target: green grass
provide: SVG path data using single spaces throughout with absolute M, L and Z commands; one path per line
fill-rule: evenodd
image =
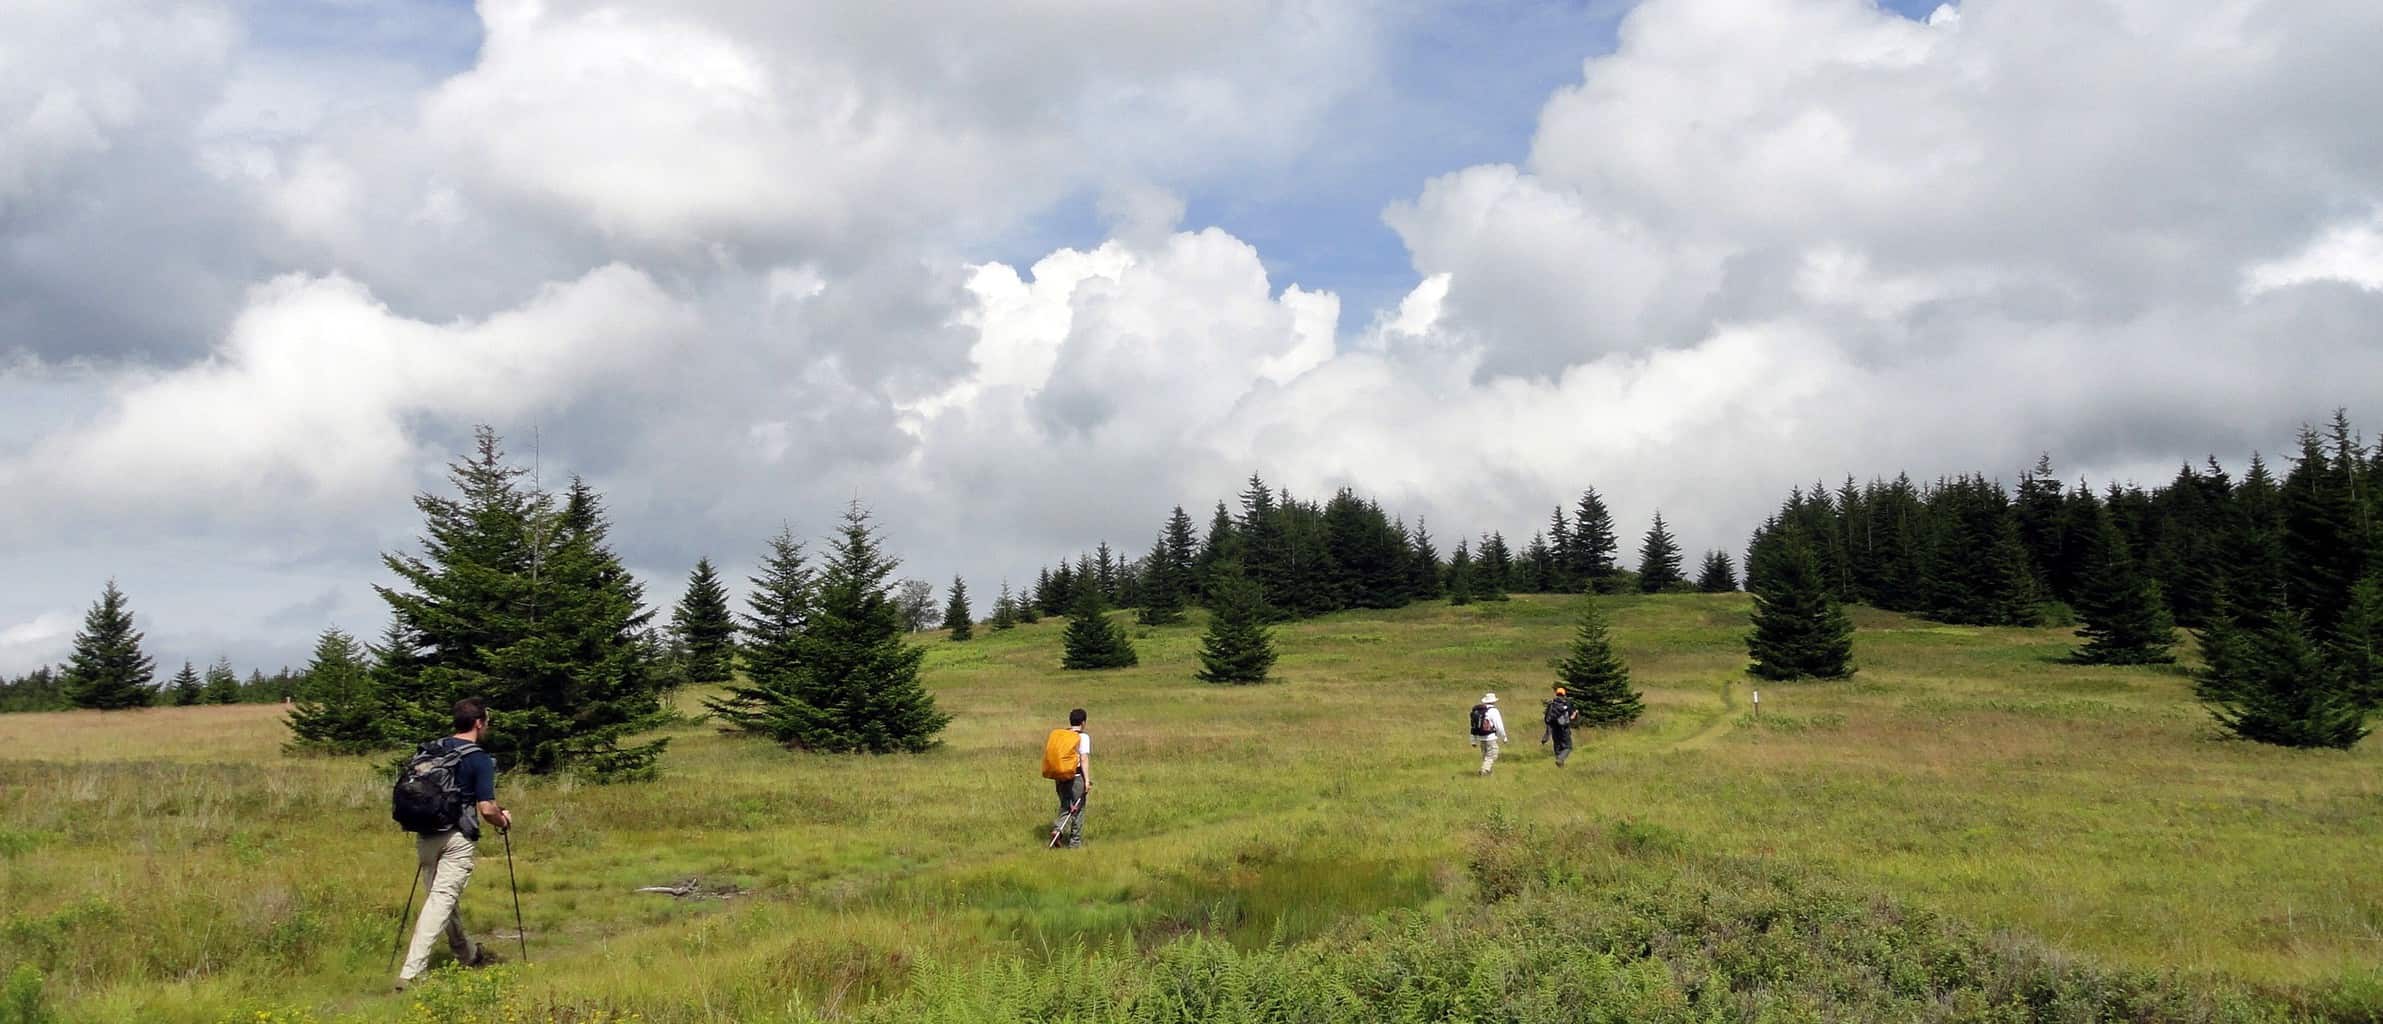
M 1606 609 L 1650 709 L 1637 727 L 1587 735 L 1561 772 L 1536 747 L 1535 709 L 1573 620 L 1566 599 L 1348 614 L 1279 628 L 1277 685 L 1217 688 L 1192 682 L 1197 625 L 1134 630 L 1142 665 L 1115 673 L 1060 673 L 1057 620 L 956 645 L 930 638 L 929 681 L 955 720 L 939 750 L 917 757 L 806 757 L 692 724 L 676 730 L 660 782 L 613 787 L 506 779 L 532 963 L 387 995 L 386 965 L 411 847 L 385 818 L 386 780 L 366 761 L 284 757 L 276 707 L 0 716 L 0 979 L 18 964 L 40 972 L 41 1001 L 64 1020 L 453 1019 L 591 1020 L 598 1009 L 658 1022 L 809 1018 L 1112 1020 L 1124 1007 L 1201 1006 L 1232 1019 L 1214 984 L 1291 1004 L 1361 1008 L 1280 1019 L 1395 1019 L 1389 1007 L 1436 1008 L 1437 1019 L 1546 1019 L 1534 999 L 1603 999 L 1618 1019 L 2246 1019 L 2275 1010 L 2364 1020 L 2383 1010 L 2383 748 L 2298 752 L 2216 740 L 2180 671 L 2068 666 L 2066 631 L 1953 628 L 1857 609 L 1859 675 L 1849 682 L 1764 685 L 1759 719 L 1742 668 L 1743 596 L 1610 599 Z M 1042 735 L 1073 705 L 1089 708 L 1097 755 L 1085 851 L 1047 853 L 1050 787 L 1035 775 Z M 1465 710 L 1484 688 L 1506 696 L 1517 742 L 1486 781 L 1462 735 Z M 470 927 L 512 949 L 502 849 L 489 840 L 464 903 Z M 631 890 L 691 879 L 737 894 L 689 901 Z M 1899 943 L 1897 952 L 1854 955 L 1861 936 Z

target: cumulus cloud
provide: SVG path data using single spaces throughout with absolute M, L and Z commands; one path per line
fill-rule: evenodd
M 63 509 L 160 510 L 175 497 L 202 499 L 184 510 L 245 522 L 277 516 L 276 505 L 308 517 L 403 499 L 425 456 L 408 428 L 422 417 L 447 422 L 506 419 L 565 400 L 592 382 L 631 369 L 665 351 L 688 323 L 681 311 L 640 272 L 615 265 L 543 291 L 522 308 L 474 323 L 427 324 L 395 315 L 360 285 L 340 277 L 285 276 L 258 287 L 213 358 L 173 371 L 126 376 L 116 383 L 109 409 L 92 422 L 53 432 L 22 454 L 0 461 L 0 490 L 43 494 Z M 24 526 L 56 530 L 58 522 L 33 515 Z
M 0 550 L 43 578 L 0 580 L 0 623 L 56 614 L 121 566 L 144 608 L 226 637 L 288 632 L 295 617 L 370 615 L 371 550 L 405 542 L 404 492 L 433 482 L 443 452 L 476 420 L 540 437 L 548 465 L 586 473 L 609 495 L 627 554 L 665 600 L 698 553 L 734 569 L 782 522 L 815 534 L 845 499 L 870 500 L 919 576 L 965 572 L 980 589 L 1100 538 L 1137 550 L 1168 506 L 1229 495 L 1253 469 L 1305 496 L 1358 485 L 1452 537 L 1496 528 L 1524 540 L 1554 503 L 1596 484 L 1635 532 L 1659 506 L 1690 548 L 1734 547 L 1788 486 L 1847 472 L 2017 471 L 2049 448 L 2069 473 L 2164 476 L 2176 458 L 2277 446 L 2301 418 L 2383 405 L 2381 207 L 2383 69 L 2362 52 L 2383 10 L 2354 0 L 1976 0 L 1912 21 L 1863 0 L 1645 0 L 1543 109 L 1526 155 L 1437 175 L 1385 211 L 1415 274 L 1393 308 L 1362 311 L 1268 269 L 1267 254 L 1194 216 L 1201 190 L 1250 165 L 1291 166 L 1328 140 L 1335 109 L 1379 84 L 1399 6 L 1244 0 L 1154 10 L 1072 0 L 1025 10 L 930 0 L 901 5 L 484 0 L 485 45 L 473 67 L 432 81 L 397 68 L 360 80 L 196 46 L 182 88 L 133 90 L 201 126 L 176 138 L 121 104 L 84 120 L 34 114 L 47 90 L 0 70 L 0 140 L 31 140 L 0 184 L 42 200 L 1 223 L 0 323 L 86 325 L 107 304 L 104 208 L 172 229 L 137 291 L 182 327 L 174 344 L 121 345 L 28 325 L 0 392 L 39 419 L 0 418 L 0 485 L 48 496 L 41 512 L 0 533 Z M 1108 236 L 1020 259 L 985 255 L 1071 203 L 1089 205 Z M 194 581 L 210 560 L 230 563 L 235 608 Z M 11 658 L 61 639 L 26 632 Z

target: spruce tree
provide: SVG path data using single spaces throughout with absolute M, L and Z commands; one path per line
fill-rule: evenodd
M 1198 655 L 1202 664 L 1196 678 L 1211 683 L 1243 684 L 1264 682 L 1276 657 L 1270 633 L 1264 622 L 1263 606 L 1254 584 L 1244 576 L 1235 562 L 1220 563 L 1213 581 L 1211 601 L 1212 614 Z
M 1474 573 L 1473 560 L 1465 541 L 1460 540 L 1446 567 L 1446 589 L 1451 606 L 1461 606 L 1473 603 Z
M 1005 580 L 1001 584 L 989 626 L 997 632 L 1014 629 L 1018 622 L 1017 605 Z
M 1042 617 L 1042 612 L 1038 601 L 1028 598 L 1022 597 L 1014 602 L 1014 607 L 1017 623 L 1023 625 L 1032 625 L 1038 623 Z
M 1174 507 L 1168 519 L 1161 541 L 1163 547 L 1165 567 L 1172 576 L 1181 599 L 1187 602 L 1200 599 L 1203 594 L 1201 580 L 1195 565 L 1199 555 L 1199 541 L 1195 534 L 1195 525 L 1181 505 Z
M 1226 561 L 1241 562 L 1241 542 L 1227 504 L 1220 500 L 1216 504 L 1208 530 L 1194 561 L 1192 578 L 1199 593 L 1205 598 L 1209 581 L 1217 566 Z
M 1727 554 L 1717 549 L 1707 553 L 1701 566 L 1697 587 L 1701 593 L 1726 593 L 1738 591 L 1738 586 L 1733 563 Z
M 1522 589 L 1530 593 L 1548 593 L 1554 591 L 1555 570 L 1552 549 L 1548 546 L 1544 534 L 1535 534 L 1526 549 L 1521 564 L 1523 570 Z
M 1064 649 L 1062 668 L 1074 670 L 1100 670 L 1129 667 L 1138 664 L 1138 657 L 1123 628 L 1111 619 L 1097 585 L 1079 588 L 1076 604 L 1069 610 L 1069 622 L 1063 638 Z
M 200 677 L 189 660 L 185 662 L 181 669 L 173 678 L 168 688 L 174 706 L 192 706 L 200 703 L 203 690 Z
M 1635 721 L 1645 710 L 1640 693 L 1631 687 L 1626 664 L 1613 649 L 1608 629 L 1594 598 L 1585 599 L 1578 629 L 1566 656 L 1556 663 L 1558 680 L 1578 712 L 1580 722 L 1591 726 L 1619 726 Z
M 1609 593 L 1616 573 L 1615 556 L 1618 544 L 1611 515 L 1595 488 L 1589 488 L 1583 494 L 1578 504 L 1572 528 L 1572 575 L 1585 588 Z
M 1155 542 L 1146 562 L 1137 618 L 1138 623 L 1150 626 L 1169 625 L 1183 621 L 1188 581 L 1184 570 L 1178 567 L 1172 551 L 1173 538 L 1171 532 Z M 1188 528 L 1188 518 L 1183 523 Z
M 82 630 L 76 635 L 62 686 L 75 708 L 113 710 L 148 706 L 153 698 L 154 662 L 140 649 L 144 634 L 134 629 L 134 620 L 124 596 L 111 578 L 86 616 Z
M 1494 532 L 1483 538 L 1473 565 L 1472 580 L 1472 599 L 1485 602 L 1502 602 L 1510 600 L 1509 591 L 1513 560 L 1501 535 Z
M 2310 635 L 2304 614 L 2284 607 L 2262 628 L 2243 630 L 2223 621 L 2203 634 L 2205 668 L 2196 679 L 2197 694 L 2220 725 L 2241 738 L 2284 746 L 2348 749 L 2365 736 L 2367 704 L 2354 692 L 2341 667 L 2328 661 Z
M 591 489 L 575 479 L 559 508 L 552 495 L 519 487 L 522 470 L 507 463 L 493 431 L 477 430 L 474 454 L 449 468 L 456 497 L 425 493 L 414 500 L 427 522 L 420 555 L 386 555 L 383 563 L 400 579 L 397 587 L 378 587 L 413 653 L 391 669 L 389 735 L 408 745 L 444 731 L 453 700 L 482 697 L 491 709 L 494 727 L 485 745 L 503 769 L 545 773 L 571 769 L 603 781 L 651 774 L 664 740 L 625 746 L 628 735 L 659 723 L 662 703 L 643 635 L 652 614 L 642 607 L 642 588 L 610 550 L 600 502 Z
M 1791 531 L 1772 536 L 1759 546 L 1754 557 L 1761 565 L 1748 644 L 1754 674 L 1767 679 L 1844 678 L 1855 672 L 1851 662 L 1852 625 L 1830 592 L 1809 542 L 1799 534 Z
M 1550 560 L 1548 585 L 1551 591 L 1563 593 L 1578 592 L 1580 581 L 1574 577 L 1573 530 L 1563 504 L 1554 506 L 1548 535 Z
M 805 561 L 801 544 L 787 528 L 771 539 L 758 576 L 749 577 L 748 610 L 740 614 L 739 652 L 745 667 L 745 685 L 729 685 L 724 696 L 704 699 L 707 708 L 734 727 L 788 741 L 781 731 L 788 719 L 780 713 L 789 705 L 802 701 L 803 639 L 816 599 L 814 574 Z
M 2342 682 L 2351 697 L 2370 710 L 2383 709 L 2383 574 L 2361 582 L 2353 588 L 2348 605 L 2327 648 L 2327 655 L 2342 674 Z
M 1411 600 L 1423 601 L 1439 599 L 1445 591 L 1446 569 L 1423 521 L 1419 519 L 1412 541 L 1412 550 L 1407 560 L 1408 594 Z
M 732 675 L 736 626 L 730 610 L 727 592 L 707 557 L 702 557 L 692 570 L 686 590 L 671 619 L 671 633 L 683 651 L 682 676 L 685 681 L 697 684 L 714 684 L 728 681 Z
M 1640 555 L 1639 588 L 1643 593 L 1660 593 L 1684 581 L 1680 549 L 1668 530 L 1659 510 L 1642 544 Z
M 731 688 L 727 697 L 707 705 L 736 727 L 805 751 L 882 753 L 927 750 L 949 720 L 917 678 L 925 649 L 907 644 L 901 610 L 891 591 L 891 575 L 899 563 L 882 554 L 866 511 L 856 503 L 849 507 L 829 558 L 814 581 L 800 570 L 800 559 L 791 542 L 781 544 L 753 600 L 756 615 L 748 615 L 748 672 L 753 685 Z M 799 600 L 802 609 L 798 624 L 785 610 Z M 758 632 L 769 646 L 757 652 L 753 638 Z M 753 630 L 757 617 L 766 628 Z
M 227 659 L 221 657 L 204 673 L 204 684 L 200 699 L 202 703 L 219 705 L 237 703 L 240 697 L 240 683 L 238 675 Z
M 2153 664 L 2173 661 L 2174 626 L 2160 596 L 2158 586 L 2139 569 L 2119 529 L 2106 512 L 2100 516 L 2098 535 L 2085 561 L 2085 577 L 2077 607 L 2084 624 L 2079 631 L 2087 642 L 2072 655 L 2075 661 L 2088 664 Z
M 382 697 L 375 686 L 362 647 L 345 633 L 335 628 L 323 631 L 287 720 L 293 736 L 289 748 L 318 750 L 338 754 L 363 753 L 386 745 L 380 719 L 384 711 Z
M 940 628 L 949 631 L 949 638 L 955 642 L 966 642 L 973 637 L 973 617 L 967 598 L 966 585 L 962 578 L 955 576 Z

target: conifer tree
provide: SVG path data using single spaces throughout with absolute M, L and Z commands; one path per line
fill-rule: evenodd
M 1640 554 L 1639 589 L 1644 593 L 1660 593 L 1683 581 L 1681 551 L 1668 530 L 1659 510 L 1643 542 Z
M 1572 575 L 1583 587 L 1609 593 L 1616 573 L 1615 557 L 1618 545 L 1611 514 L 1593 486 L 1584 492 L 1578 503 L 1572 529 Z
M 1451 606 L 1469 605 L 1474 599 L 1474 563 L 1465 540 L 1461 540 L 1450 558 L 1446 571 L 1446 588 Z
M 113 710 L 148 706 L 153 698 L 154 662 L 140 649 L 144 634 L 134 629 L 134 620 L 124 596 L 112 579 L 86 615 L 82 630 L 77 633 L 64 675 L 63 689 L 76 708 Z
M 1428 532 L 1426 523 L 1419 519 L 1412 541 L 1412 551 L 1407 561 L 1409 582 L 1408 593 L 1411 600 L 1435 600 L 1443 595 L 1446 570 Z
M 1208 530 L 1194 561 L 1193 581 L 1204 601 L 1210 579 L 1219 564 L 1226 561 L 1232 561 L 1238 564 L 1241 556 L 1240 543 L 1233 520 L 1226 503 L 1220 500 L 1216 504 Z
M 1150 626 L 1170 625 L 1183 620 L 1188 580 L 1183 569 L 1177 567 L 1172 548 L 1173 541 L 1171 521 L 1169 534 L 1163 535 L 1155 543 L 1147 559 L 1137 616 L 1138 623 Z M 1188 530 L 1188 517 L 1182 520 Z
M 1043 611 L 1049 615 L 1063 615 L 1072 607 L 1078 596 L 1079 585 L 1075 570 L 1067 560 L 1063 559 L 1050 573 L 1050 584 L 1044 596 Z
M 2342 683 L 2351 698 L 2369 710 L 2383 709 L 2383 574 L 2363 581 L 2352 589 L 2349 604 L 2325 653 L 2342 674 Z
M 454 699 L 484 697 L 497 721 L 486 745 L 502 769 L 546 773 L 569 769 L 603 780 L 648 776 L 666 740 L 627 745 L 625 739 L 660 722 L 660 692 L 642 636 L 652 616 L 642 605 L 642 588 L 607 546 L 608 525 L 593 489 L 574 479 L 559 508 L 552 495 L 519 487 L 522 470 L 508 464 L 492 430 L 477 430 L 473 455 L 449 468 L 456 497 L 424 493 L 414 500 L 426 519 L 420 554 L 383 557 L 400 586 L 378 588 L 413 652 L 391 669 L 389 738 L 407 745 L 443 732 Z
M 1264 682 L 1276 657 L 1264 618 L 1264 610 L 1255 585 L 1246 578 L 1234 562 L 1220 563 L 1212 588 L 1211 606 L 1213 610 L 1199 655 L 1202 666 L 1196 676 L 1203 682 L 1237 684 Z
M 1022 596 L 1014 604 L 1017 623 L 1023 625 L 1030 625 L 1038 623 L 1043 616 L 1038 602 Z
M 1494 532 L 1483 538 L 1473 565 L 1471 595 L 1474 600 L 1486 602 L 1503 602 L 1511 599 L 1508 591 L 1512 568 L 1511 556 L 1501 535 Z
M 2301 430 L 2301 451 L 2279 492 L 2287 597 L 2292 607 L 2302 612 L 2315 636 L 2328 637 L 2348 605 L 2352 588 L 2365 577 L 2368 540 L 2363 527 L 2358 495 L 2364 453 L 2353 437 L 2345 415 L 2337 412 L 2332 428 L 2330 449 L 2327 437 L 2308 427 Z
M 1558 679 L 1578 712 L 1580 722 L 1591 726 L 1619 726 L 1635 721 L 1645 710 L 1640 693 L 1631 687 L 1627 666 L 1613 648 L 1607 626 L 1594 598 L 1585 599 L 1578 629 L 1566 656 L 1556 663 Z
M 739 729 L 767 734 L 784 742 L 777 729 L 785 722 L 776 712 L 788 704 L 802 700 L 803 637 L 816 599 L 814 574 L 805 561 L 801 544 L 787 528 L 772 538 L 759 575 L 749 578 L 748 611 L 741 613 L 739 651 L 745 666 L 748 684 L 728 686 L 725 696 L 704 700 L 708 709 Z
M 1097 586 L 1080 587 L 1075 605 L 1069 610 L 1069 622 L 1063 638 L 1063 668 L 1074 670 L 1099 670 L 1130 667 L 1138 663 L 1137 655 L 1121 626 L 1111 620 Z
M 180 671 L 174 676 L 168 688 L 174 706 L 192 706 L 200 703 L 203 691 L 200 677 L 190 662 L 186 660 Z
M 2243 630 L 2223 621 L 2205 632 L 2202 640 L 2206 666 L 2196 679 L 2197 694 L 2220 725 L 2241 738 L 2285 746 L 2348 749 L 2365 736 L 2367 705 L 2352 689 L 2341 667 L 2328 661 L 2311 638 L 2302 612 L 2286 607 L 2262 628 Z
M 1844 678 L 1855 672 L 1851 662 L 1852 625 L 1831 594 L 1808 540 L 1791 530 L 1769 537 L 1757 548 L 1754 559 L 1762 565 L 1752 618 L 1754 628 L 1748 639 L 1753 674 L 1768 679 Z
M 890 577 L 899 564 L 882 553 L 867 512 L 856 503 L 849 507 L 827 560 L 815 579 L 802 569 L 799 550 L 782 536 L 752 598 L 754 613 L 748 616 L 748 687 L 731 687 L 727 697 L 706 704 L 736 728 L 765 736 L 794 749 L 817 752 L 913 752 L 928 749 L 949 720 L 917 678 L 925 649 L 910 645 Z M 787 609 L 799 606 L 799 617 Z
M 1005 580 L 1001 584 L 989 625 L 996 632 L 1011 630 L 1018 624 L 1017 605 Z
M 2153 664 L 2173 661 L 2174 625 L 2161 599 L 2157 584 L 2140 571 L 2115 523 L 2105 511 L 2099 518 L 2099 530 L 2093 549 L 2087 553 L 2084 586 L 2078 596 L 2078 610 L 2084 623 L 2079 632 L 2087 642 L 2072 655 L 2077 662 L 2089 664 Z
M 1738 591 L 1738 585 L 1732 560 L 1725 552 L 1713 550 L 1707 553 L 1703 560 L 1697 585 L 1699 591 L 1703 593 L 1725 593 Z
M 952 585 L 941 628 L 949 631 L 950 639 L 955 642 L 966 642 L 973 637 L 973 625 L 972 612 L 968 603 L 965 583 L 962 578 L 955 576 Z
M 386 705 L 374 684 L 363 648 L 345 633 L 335 628 L 323 631 L 304 677 L 299 696 L 286 719 L 293 736 L 289 748 L 318 750 L 336 754 L 358 754 L 385 746 L 381 720 Z
M 1563 505 L 1557 504 L 1553 510 L 1548 538 L 1550 559 L 1548 585 L 1551 591 L 1563 593 L 1577 592 L 1581 582 L 1574 577 L 1573 530 Z
M 670 632 L 682 651 L 680 676 L 688 683 L 713 684 L 728 681 L 732 675 L 736 625 L 729 606 L 727 591 L 707 557 L 702 557 L 692 571 L 685 593 L 673 613 Z
M 1526 549 L 1521 564 L 1523 571 L 1522 589 L 1531 593 L 1548 593 L 1554 591 L 1554 556 L 1543 534 L 1535 534 Z
M 1119 561 L 1104 539 L 1098 543 L 1093 564 L 1093 578 L 1104 602 L 1114 606 L 1119 600 Z
M 200 701 L 206 704 L 227 704 L 238 703 L 240 696 L 240 679 L 227 658 L 220 658 L 206 671 Z
M 1203 593 L 1201 577 L 1196 568 L 1200 547 L 1193 521 L 1182 507 L 1178 505 L 1172 509 L 1161 538 L 1165 566 L 1173 577 L 1181 599 L 1186 602 L 1200 599 Z

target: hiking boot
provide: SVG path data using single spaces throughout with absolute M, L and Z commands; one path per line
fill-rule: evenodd
M 463 966 L 474 969 L 492 966 L 502 963 L 504 958 L 483 943 L 477 943 L 474 948 L 472 957 L 468 960 L 460 961 Z

